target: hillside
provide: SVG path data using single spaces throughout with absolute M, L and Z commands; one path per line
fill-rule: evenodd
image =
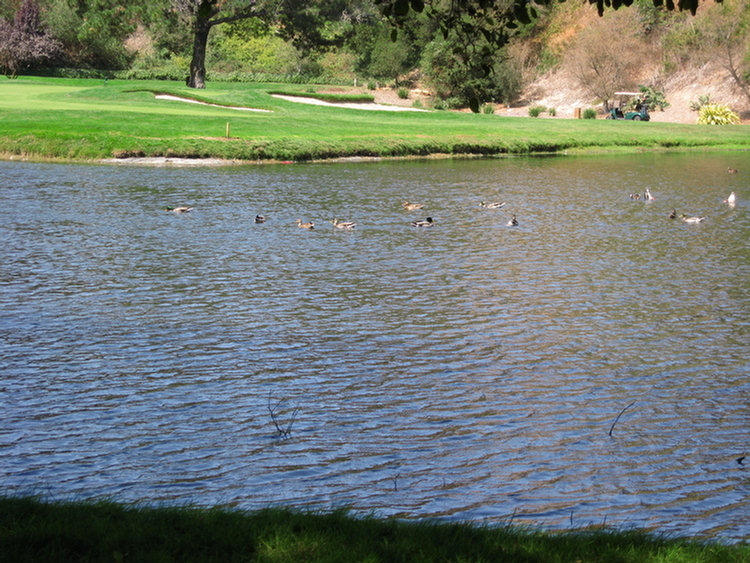
M 652 121 L 683 123 L 697 123 L 697 113 L 689 108 L 699 97 L 708 95 L 712 102 L 726 104 L 739 114 L 743 123 L 750 123 L 750 100 L 737 85 L 727 69 L 721 51 L 707 40 L 695 38 L 708 36 L 711 28 L 727 16 L 717 14 L 715 6 L 702 4 L 695 17 L 684 13 L 667 15 L 659 25 L 654 25 L 646 40 L 640 31 L 644 16 L 635 9 L 623 9 L 600 18 L 593 6 L 565 3 L 559 5 L 547 19 L 546 27 L 539 29 L 515 51 L 528 83 L 518 101 L 507 107 L 496 107 L 495 114 L 510 116 L 528 116 L 530 106 L 540 105 L 555 109 L 557 117 L 572 118 L 576 108 L 602 110 L 602 102 L 584 89 L 575 72 L 576 48 L 584 35 L 593 36 L 598 28 L 605 41 L 600 47 L 624 68 L 618 90 L 636 90 L 639 84 L 649 85 L 663 92 L 670 107 L 663 111 L 652 112 Z M 558 60 L 552 69 L 539 76 L 535 70 L 544 51 Z M 409 100 L 399 100 L 393 91 L 379 90 L 375 98 L 382 103 L 411 104 L 414 96 Z M 737 52 L 741 55 L 750 51 L 746 34 L 737 42 Z M 690 47 L 674 48 L 682 40 Z M 622 70 L 616 66 L 609 71 L 616 72 Z M 746 0 L 734 0 L 738 6 Z

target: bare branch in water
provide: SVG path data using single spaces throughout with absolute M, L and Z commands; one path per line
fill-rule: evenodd
M 609 431 L 609 436 L 611 436 L 615 426 L 624 412 L 631 407 L 637 402 L 635 400 L 628 405 L 620 411 L 620 412 L 613 423 Z

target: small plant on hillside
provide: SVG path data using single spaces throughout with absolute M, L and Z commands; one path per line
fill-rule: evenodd
M 413 101 L 412 106 L 414 108 L 419 109 L 423 109 L 423 107 L 424 107 L 422 102 L 421 99 L 417 98 Z
M 640 85 L 639 87 L 641 94 L 640 99 L 640 103 L 644 104 L 647 108 L 647 109 L 652 111 L 656 109 L 663 111 L 671 105 L 666 101 L 666 97 L 662 91 L 658 91 L 653 88 L 648 86 Z M 632 103 L 637 103 L 637 100 L 633 100 Z
M 377 85 L 376 81 L 372 80 L 369 80 L 367 86 L 369 90 L 375 90 L 377 89 Z
M 530 107 L 528 111 L 530 116 L 533 117 L 537 117 L 542 113 L 548 109 L 545 106 L 541 105 L 537 105 Z
M 591 108 L 587 108 L 583 113 L 583 119 L 596 119 L 597 115 L 597 113 L 595 109 Z
M 698 118 L 698 124 L 729 125 L 740 123 L 739 115 L 733 111 L 726 104 L 706 104 L 700 108 Z
M 548 109 L 548 112 L 549 116 L 554 117 L 556 116 L 556 108 L 552 107 Z
M 495 110 L 495 108 L 493 104 L 487 103 L 482 108 L 482 112 L 485 114 L 494 114 Z
M 399 88 L 397 92 L 398 97 L 401 99 L 408 99 L 409 95 L 409 93 L 408 89 L 404 88 Z
M 706 94 L 708 95 L 699 96 L 698 100 L 690 103 L 690 109 L 693 111 L 699 111 L 702 107 L 711 103 L 710 99 L 710 95 Z

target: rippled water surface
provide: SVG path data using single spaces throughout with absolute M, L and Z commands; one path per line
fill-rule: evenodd
M 734 539 L 750 537 L 750 155 L 728 153 L 717 155 L 650 155 L 176 169 L 0 163 L 0 410 L 0 485 L 5 493 L 71 498 L 106 496 L 120 501 L 226 504 L 252 509 L 272 504 L 350 509 L 409 518 L 437 517 L 494 522 L 519 521 L 553 527 L 609 523 Z M 707 216 L 699 225 L 668 219 L 671 209 Z M 354 232 L 334 231 L 333 217 L 359 223 Z M 632 201 L 627 194 L 650 188 L 654 202 Z M 164 211 L 166 205 L 192 205 L 193 212 L 179 216 Z M 403 199 L 424 203 L 423 212 L 402 211 Z M 430 215 L 433 228 L 414 229 L 409 222 Z M 481 209 L 480 201 L 507 201 L 503 210 Z M 296 227 L 296 218 L 316 222 L 313 232 Z M 721 201 L 733 190 L 739 198 L 733 209 Z M 518 216 L 518 227 L 505 226 L 512 212 Z M 252 223 L 257 212 L 268 216 L 265 224 Z

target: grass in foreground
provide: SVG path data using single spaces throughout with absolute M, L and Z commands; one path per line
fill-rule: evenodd
M 308 513 L 279 509 L 246 512 L 235 510 L 164 507 L 160 508 L 129 507 L 107 502 L 84 503 L 47 503 L 29 498 L 0 498 L 0 562 L 137 561 L 192 562 L 229 561 L 290 563 L 321 562 L 418 562 L 609 563 L 737 563 L 750 561 L 750 544 L 730 546 L 679 539 L 669 539 L 637 531 L 587 530 L 553 533 L 513 527 L 494 527 L 432 522 L 420 523 L 352 517 L 341 511 L 330 513 Z
M 294 86 L 273 84 L 210 83 L 205 91 L 192 90 L 177 82 L 155 81 L 111 81 L 25 77 L 12 80 L 0 77 L 0 153 L 30 157 L 80 160 L 132 156 L 209 157 L 244 160 L 306 160 L 353 156 L 420 156 L 432 154 L 522 154 L 545 152 L 604 150 L 715 149 L 750 149 L 750 127 L 745 125 L 727 127 L 597 120 L 509 118 L 492 115 L 439 111 L 421 112 L 391 112 L 333 108 L 294 103 L 271 97 L 270 92 L 281 89 L 293 94 Z M 154 99 L 154 91 L 226 105 L 272 110 L 268 114 Z M 307 86 L 299 88 L 299 93 L 309 95 Z M 230 126 L 230 137 L 226 137 L 227 122 Z

